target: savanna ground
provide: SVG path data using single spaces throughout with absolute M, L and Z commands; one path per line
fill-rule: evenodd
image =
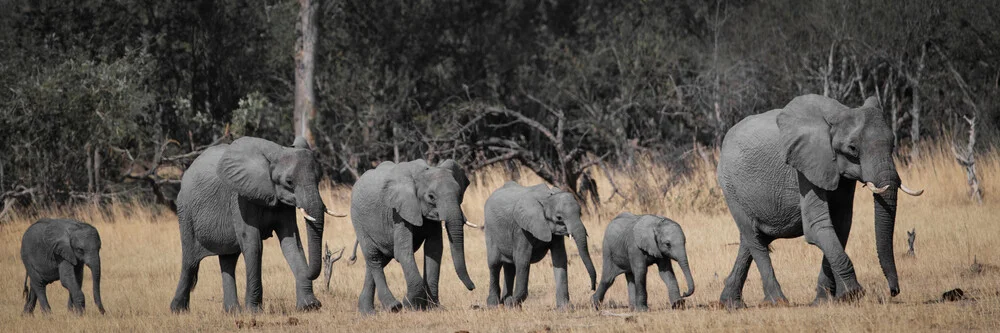
M 216 257 L 203 260 L 198 285 L 192 295 L 190 314 L 174 315 L 168 310 L 178 279 L 181 252 L 176 217 L 168 211 L 123 203 L 103 207 L 103 212 L 91 206 L 48 210 L 38 215 L 74 217 L 94 224 L 102 235 L 104 268 L 103 293 L 107 314 L 101 317 L 93 307 L 88 270 L 84 285 L 89 308 L 82 317 L 69 314 L 65 307 L 67 292 L 57 283 L 48 286 L 52 315 L 21 316 L 24 272 L 19 255 L 20 235 L 39 216 L 25 213 L 0 226 L 0 326 L 5 331 L 178 331 L 266 330 L 369 331 L 614 331 L 618 332 L 684 330 L 825 331 L 1000 330 L 1000 202 L 1000 153 L 981 156 L 977 165 L 986 198 L 981 206 L 968 200 L 964 173 L 944 145 L 928 150 L 923 160 L 911 168 L 900 166 L 901 177 L 910 187 L 927 189 L 923 197 L 900 196 L 894 245 L 902 293 L 891 300 L 875 254 L 872 199 L 862 188 L 857 191 L 854 224 L 847 250 L 868 296 L 856 303 L 811 306 L 822 254 L 818 248 L 806 244 L 802 238 L 774 242 L 772 256 L 780 282 L 792 305 L 787 307 L 757 307 L 763 296 L 758 272 L 752 268 L 743 295 L 750 308 L 731 312 L 709 306 L 717 300 L 736 254 L 739 233 L 721 200 L 711 163 L 697 163 L 691 176 L 677 177 L 669 170 L 655 166 L 641 168 L 644 172 L 615 174 L 627 199 L 619 195 L 585 214 L 593 257 L 600 273 L 602 232 L 610 219 L 622 211 L 661 214 L 680 222 L 687 236 L 687 246 L 697 290 L 684 310 L 669 310 L 665 288 L 652 269 L 648 281 L 651 311 L 628 319 L 602 315 L 590 307 L 589 279 L 572 243 L 567 243 L 570 260 L 570 292 L 575 311 L 554 312 L 553 276 L 548 258 L 533 266 L 529 287 L 530 295 L 521 309 L 483 310 L 473 306 L 486 303 L 488 275 L 483 232 L 466 229 L 468 269 L 478 288 L 468 292 L 457 279 L 449 255 L 445 254 L 441 285 L 442 308 L 424 312 L 380 313 L 373 317 L 361 317 L 355 310 L 364 272 L 362 263 L 346 264 L 348 253 L 335 266 L 329 291 L 317 280 L 314 284 L 323 309 L 303 314 L 294 310 L 293 278 L 274 237 L 265 241 L 263 264 L 265 313 L 229 315 L 222 311 L 221 281 Z M 485 198 L 506 180 L 503 172 L 495 169 L 475 174 L 476 182 L 467 192 L 463 209 L 471 221 L 481 222 Z M 355 236 L 349 219 L 329 219 L 323 236 L 331 248 L 350 247 Z M 338 212 L 348 212 L 350 188 L 338 186 L 325 189 L 327 205 Z M 397 297 L 404 295 L 404 281 L 398 263 L 386 268 L 390 286 Z M 605 305 L 628 304 L 623 276 L 609 291 Z M 954 302 L 932 302 L 952 288 L 963 288 L 970 300 Z M 906 232 L 916 228 L 916 257 L 906 257 Z M 605 176 L 596 174 L 603 199 L 612 196 Z M 242 303 L 245 278 L 242 259 L 236 275 Z M 525 172 L 519 181 L 526 185 L 542 181 Z M 608 307 L 614 313 L 629 312 L 625 307 Z

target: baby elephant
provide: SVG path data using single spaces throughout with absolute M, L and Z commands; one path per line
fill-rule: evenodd
M 572 237 L 590 277 L 592 291 L 596 280 L 596 272 L 589 254 L 586 229 L 581 220 L 580 206 L 572 194 L 541 184 L 530 187 L 525 187 L 511 181 L 493 193 L 485 202 L 485 236 L 490 277 L 490 288 L 487 305 L 492 308 L 502 303 L 506 306 L 519 306 L 528 295 L 528 280 L 530 265 L 538 262 L 550 253 L 554 273 L 556 304 L 558 309 L 566 309 L 570 307 L 568 287 L 567 255 L 564 243 L 564 236 Z M 504 274 L 505 290 L 501 296 L 499 280 L 501 268 Z
M 37 301 L 41 303 L 41 308 L 44 313 L 51 312 L 46 293 L 46 285 L 57 280 L 70 292 L 68 306 L 71 311 L 82 314 L 85 304 L 84 296 L 81 289 L 83 276 L 83 265 L 89 266 L 93 280 L 93 298 L 101 314 L 105 313 L 100 294 L 101 262 L 99 254 L 101 242 L 98 232 L 93 226 L 79 221 L 67 219 L 45 219 L 38 221 L 29 227 L 22 238 L 21 257 L 26 270 L 25 289 L 26 302 L 23 310 L 25 314 L 32 314 Z
M 679 224 L 669 219 L 653 215 L 636 215 L 626 212 L 617 216 L 607 227 L 603 243 L 603 270 L 601 279 L 596 292 L 593 297 L 593 304 L 596 310 L 604 298 L 606 292 L 618 275 L 625 273 L 628 286 L 628 291 L 631 307 L 640 311 L 648 310 L 647 303 L 646 278 L 648 265 L 657 264 L 660 276 L 668 288 L 669 299 L 673 308 L 678 308 L 684 305 L 683 299 L 693 294 L 695 287 L 690 270 L 685 245 L 685 237 Z M 677 261 L 686 278 L 688 289 L 684 295 L 680 296 L 678 283 L 674 274 L 670 259 Z

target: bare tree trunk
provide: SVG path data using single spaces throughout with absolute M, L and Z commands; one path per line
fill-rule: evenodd
M 912 75 L 906 74 L 907 78 L 911 86 L 912 94 L 912 102 L 910 111 L 911 121 L 910 138 L 911 136 L 911 147 L 910 156 L 911 162 L 919 159 L 920 151 L 920 122 L 921 104 L 920 83 L 925 66 L 925 62 L 928 45 L 924 44 L 921 49 L 921 55 L 918 61 L 917 66 L 916 73 Z
M 299 16 L 300 20 L 299 25 L 300 35 L 296 46 L 295 61 L 296 65 L 295 72 L 295 99 L 293 119 L 295 131 L 295 135 L 305 137 L 310 146 L 315 147 L 315 140 L 310 127 L 316 116 L 316 109 L 314 83 L 315 50 L 318 36 L 318 29 L 317 14 L 319 10 L 320 0 L 299 0 L 300 8 Z
M 101 156 L 99 146 L 95 145 L 93 148 L 94 152 L 93 157 L 93 171 L 94 189 L 93 200 L 95 204 L 99 202 L 101 189 L 100 173 L 101 165 Z
M 971 198 L 975 200 L 978 204 L 982 205 L 982 192 L 976 172 L 975 163 L 975 152 L 976 134 L 975 129 L 977 122 L 975 117 L 970 118 L 963 116 L 964 120 L 969 124 L 969 137 L 966 149 L 957 149 L 953 146 L 953 152 L 958 163 L 964 167 L 967 177 L 967 183 L 970 188 L 969 193 Z
M 85 147 L 85 154 L 87 157 L 85 164 L 87 175 L 88 181 L 88 185 L 87 189 L 88 193 L 93 193 L 94 189 L 94 183 L 93 160 L 93 156 L 91 153 L 91 149 L 92 147 L 90 143 L 86 143 L 84 149 Z

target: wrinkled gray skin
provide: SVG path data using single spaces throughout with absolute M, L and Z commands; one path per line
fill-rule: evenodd
M 300 310 L 315 310 L 322 306 L 313 294 L 312 281 L 317 278 L 322 267 L 321 242 L 326 208 L 320 196 L 318 186 L 322 173 L 314 152 L 309 149 L 305 140 L 297 138 L 294 147 L 283 147 L 273 142 L 258 138 L 242 137 L 230 144 L 211 147 L 199 156 L 184 173 L 177 203 L 182 249 L 182 261 L 180 279 L 170 308 L 174 313 L 188 310 L 191 291 L 196 285 L 200 261 L 207 256 L 219 256 L 222 275 L 224 310 L 239 311 L 235 275 L 237 260 L 242 252 L 246 266 L 246 287 L 245 306 L 249 311 L 258 312 L 262 309 L 261 261 L 263 240 L 277 234 L 285 258 L 289 265 L 296 281 L 296 307 Z M 296 206 L 317 221 L 306 221 L 309 259 L 307 263 L 296 221 Z
M 85 307 L 85 298 L 81 290 L 84 264 L 90 268 L 93 281 L 93 297 L 100 313 L 105 314 L 100 290 L 101 270 L 101 261 L 99 253 L 101 246 L 101 241 L 97 230 L 91 225 L 78 221 L 67 219 L 44 219 L 40 220 L 29 227 L 22 238 L 21 251 L 21 258 L 26 270 L 25 290 L 26 302 L 23 310 L 25 314 L 33 313 L 37 300 L 41 305 L 42 312 L 47 314 L 51 311 L 46 294 L 46 286 L 55 281 L 60 281 L 70 294 L 68 305 L 70 311 L 82 314 Z
M 365 171 L 352 188 L 351 216 L 357 238 L 366 261 L 366 271 L 363 287 L 359 297 L 358 308 L 361 313 L 368 314 L 374 313 L 374 299 L 376 291 L 383 308 L 392 311 L 397 311 L 402 307 L 422 309 L 439 304 L 438 286 L 443 245 L 442 226 L 443 220 L 449 238 L 451 254 L 457 274 L 468 290 L 476 288 L 467 271 L 464 250 L 464 225 L 466 221 L 460 206 L 469 182 L 462 168 L 454 160 L 447 160 L 436 166 L 430 166 L 423 159 L 403 163 L 383 162 L 376 169 Z M 407 286 L 406 296 L 402 304 L 393 296 L 387 285 L 384 268 L 394 258 L 402 267 Z M 424 276 L 420 274 L 413 253 L 424 245 Z
M 603 242 L 603 268 L 600 282 L 592 300 L 595 309 L 599 309 L 600 304 L 604 299 L 607 289 L 611 286 L 618 275 L 625 274 L 628 286 L 630 305 L 634 310 L 647 311 L 646 275 L 648 267 L 653 264 L 657 265 L 660 277 L 668 288 L 668 295 L 672 308 L 679 308 L 683 306 L 685 298 L 694 294 L 695 287 L 690 270 L 685 243 L 685 237 L 680 225 L 669 219 L 653 215 L 635 215 L 625 212 L 613 219 L 606 230 Z M 678 263 L 685 277 L 688 289 L 682 297 L 679 291 L 679 286 L 670 259 Z
M 564 236 L 569 235 L 574 237 L 580 256 L 591 278 L 591 290 L 595 289 L 596 273 L 588 249 L 587 232 L 581 220 L 580 206 L 571 193 L 539 184 L 528 188 L 511 181 L 492 193 L 485 204 L 485 236 L 490 274 L 490 288 L 487 306 L 494 307 L 501 303 L 508 307 L 518 307 L 528 296 L 528 280 L 530 265 L 539 261 L 551 252 L 556 290 L 556 304 L 558 309 L 566 309 L 570 306 L 567 275 L 567 255 L 564 243 Z M 501 297 L 499 281 L 501 267 L 505 277 L 505 288 Z
M 832 99 L 817 95 L 806 95 L 795 98 L 783 108 L 747 117 L 730 129 L 723 142 L 717 173 L 726 200 L 740 233 L 740 245 L 733 269 L 727 279 L 719 301 L 730 307 L 743 307 L 742 290 L 751 261 L 756 262 L 763 284 L 766 303 L 788 303 L 773 272 L 767 245 L 777 238 L 794 238 L 804 235 L 807 242 L 819 247 L 824 255 L 818 280 L 816 302 L 826 301 L 832 297 L 840 299 L 854 299 L 864 294 L 857 280 L 852 262 L 844 251 L 852 222 L 853 202 L 856 181 L 871 182 L 878 187 L 889 186 L 883 194 L 874 194 L 875 226 L 877 253 L 892 296 L 900 293 L 892 245 L 896 214 L 897 192 L 900 182 L 892 157 L 893 135 L 875 98 L 870 98 L 858 109 L 849 108 Z

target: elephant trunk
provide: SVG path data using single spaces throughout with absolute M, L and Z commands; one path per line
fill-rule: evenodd
M 457 275 L 464 284 L 468 290 L 474 290 L 475 286 L 467 270 L 464 248 L 464 227 L 466 220 L 459 207 L 456 207 L 457 212 L 450 215 L 451 217 L 446 220 L 446 225 L 447 233 L 449 238 L 451 255 Z
M 694 294 L 695 289 L 695 284 L 691 272 L 689 265 L 688 258 L 685 252 L 677 261 L 680 267 L 683 272 L 688 288 L 686 292 L 681 297 L 686 298 Z
M 93 282 L 93 297 L 95 304 L 102 315 L 105 314 L 105 310 L 103 306 L 100 283 L 101 275 L 101 261 L 99 255 L 93 255 L 93 257 L 86 262 L 91 271 L 92 278 Z
M 900 293 L 897 272 L 895 263 L 893 246 L 894 232 L 897 204 L 897 188 L 892 187 L 881 194 L 873 194 L 874 200 L 875 233 L 876 239 L 877 252 L 881 268 L 888 282 L 891 296 L 895 296 Z
M 578 231 L 573 233 L 573 237 L 579 250 L 579 254 L 587 270 L 591 280 L 591 290 L 596 290 L 596 281 L 597 277 L 596 270 L 592 261 L 589 251 L 586 231 L 585 228 L 582 232 Z M 583 229 L 581 228 L 577 230 Z
M 303 186 L 305 187 L 296 190 L 296 204 L 307 214 L 313 219 L 306 219 L 306 232 L 308 251 L 308 266 L 306 276 L 308 280 L 314 280 L 319 277 L 322 270 L 322 240 L 326 213 L 326 209 L 319 192 L 318 186 Z

